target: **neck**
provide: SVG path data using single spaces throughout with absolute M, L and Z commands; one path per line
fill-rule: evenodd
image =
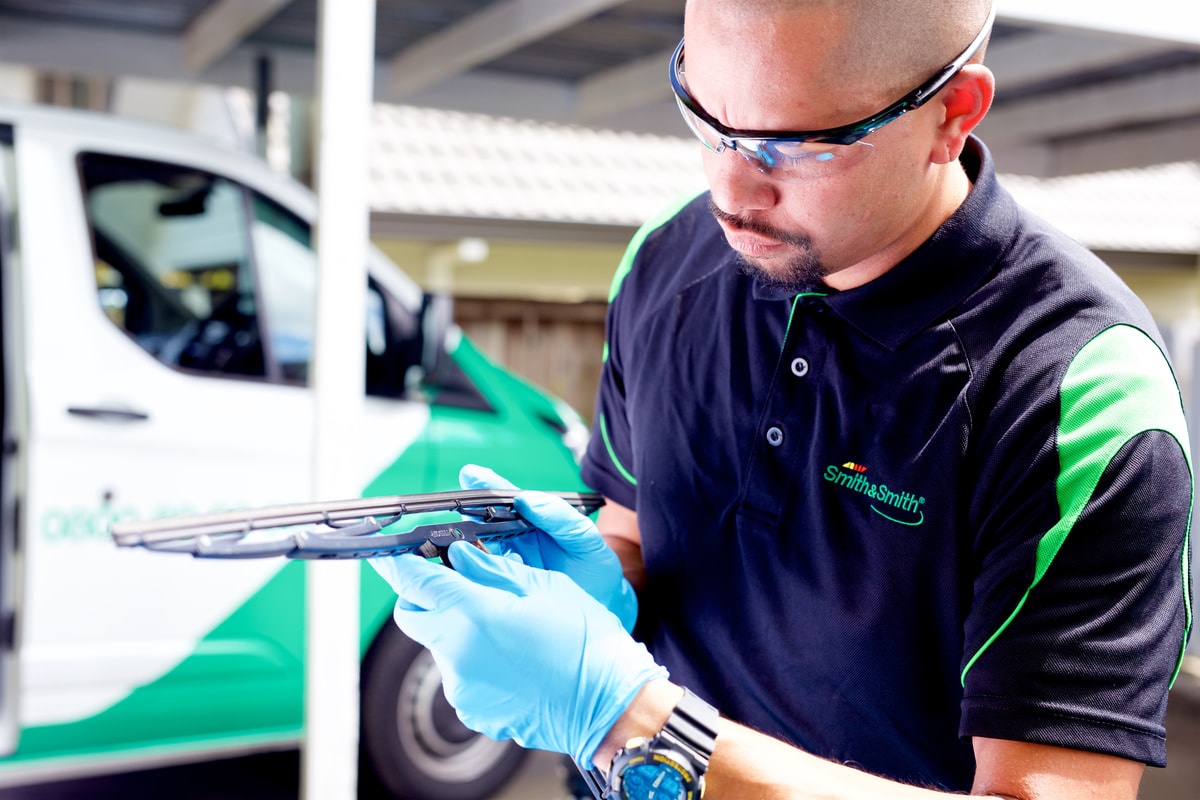
M 901 236 L 866 260 L 827 276 L 823 281 L 832 288 L 841 291 L 858 287 L 886 273 L 928 240 L 961 205 L 969 194 L 972 184 L 960 162 L 956 160 L 948 164 L 937 166 L 931 178 L 932 189 L 927 195 L 928 199 L 921 208 L 913 225 L 909 226 Z

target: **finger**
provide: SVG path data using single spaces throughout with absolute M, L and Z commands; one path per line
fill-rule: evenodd
M 517 558 L 523 563 L 529 566 L 541 568 L 547 568 L 542 550 L 542 539 L 547 536 L 544 532 L 536 531 L 526 535 L 505 539 L 497 543 L 502 555 Z
M 475 582 L 468 577 L 444 566 L 412 555 L 397 556 L 397 601 L 393 610 L 393 619 L 401 630 L 413 640 L 432 649 L 445 636 L 477 624 L 479 620 L 486 619 L 490 611 L 500 606 L 507 593 Z
M 566 549 L 581 555 L 607 549 L 607 545 L 593 522 L 563 499 L 540 492 L 523 492 L 516 497 L 514 505 L 519 514 L 547 533 Z
M 481 586 L 510 593 L 521 597 L 528 595 L 532 585 L 537 582 L 539 572 L 520 562 L 505 558 L 488 555 L 478 549 L 463 542 L 455 542 L 450 545 L 449 556 L 455 570 L 462 576 Z
M 460 602 L 471 594 L 472 583 L 442 565 L 411 554 L 393 557 L 391 573 L 394 578 L 393 587 L 399 599 L 412 608 L 434 611 L 440 611 Z
M 411 582 L 414 578 L 415 570 L 419 571 L 425 568 L 416 566 L 413 562 L 425 562 L 426 559 L 411 553 L 393 553 L 373 557 L 366 559 L 379 575 L 391 586 L 393 590 L 398 592 L 405 583 Z
M 473 464 L 467 464 L 460 471 L 459 480 L 461 488 L 468 489 L 518 491 L 517 487 L 491 469 Z

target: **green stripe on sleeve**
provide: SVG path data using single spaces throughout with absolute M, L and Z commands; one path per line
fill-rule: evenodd
M 637 482 L 636 478 L 625 468 L 617 456 L 614 450 L 609 436 L 606 416 L 602 413 L 600 416 L 600 423 L 602 438 L 611 461 L 620 473 L 631 485 L 636 486 Z
M 637 254 L 645 240 L 651 232 L 663 226 L 683 208 L 700 194 L 699 190 L 694 192 L 681 194 L 672 200 L 669 204 L 643 224 L 635 234 L 627 247 L 611 283 L 608 298 L 610 304 L 616 296 L 624 279 L 631 269 Z M 622 476 L 633 486 L 637 485 L 636 478 L 626 469 L 617 456 L 612 445 L 605 416 L 600 414 L 600 426 L 602 438 L 611 461 Z M 609 351 L 607 338 L 603 347 L 602 360 L 607 362 Z
M 637 254 L 645 240 L 653 231 L 661 227 L 672 218 L 686 205 L 696 198 L 702 190 L 680 194 L 665 207 L 645 222 L 638 230 L 630 241 L 618 266 L 611 283 L 608 298 L 610 304 L 616 296 L 624 279 L 630 271 Z M 608 354 L 608 344 L 606 340 L 601 359 L 607 362 Z
M 644 223 L 638 230 L 630 241 L 611 283 L 608 298 L 609 303 L 616 297 L 623 280 L 630 270 L 635 257 L 642 244 L 650 233 L 662 226 L 676 215 L 685 206 L 697 197 L 703 190 L 677 195 L 670 203 Z
M 1038 542 L 1032 581 L 1012 613 L 971 658 L 961 674 L 963 686 L 970 668 L 1016 618 L 1034 588 L 1045 575 L 1096 488 L 1111 459 L 1130 440 L 1146 431 L 1161 430 L 1175 437 L 1192 471 L 1188 439 L 1178 388 L 1166 357 L 1151 338 L 1137 328 L 1120 324 L 1102 332 L 1084 346 L 1070 364 L 1060 387 L 1060 420 L 1057 438 L 1060 468 L 1056 488 L 1061 518 Z M 1182 561 L 1186 632 L 1192 628 L 1192 610 L 1188 579 L 1190 530 L 1185 535 Z M 1172 681 L 1177 677 L 1183 655 L 1182 651 Z

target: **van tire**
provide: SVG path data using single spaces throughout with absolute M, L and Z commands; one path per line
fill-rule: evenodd
M 389 620 L 382 628 L 363 660 L 361 677 L 360 752 L 360 780 L 363 785 L 362 797 L 385 796 L 408 800 L 482 800 L 496 793 L 521 766 L 528 752 L 511 742 L 496 742 L 463 726 L 442 693 L 440 673 L 429 652 L 399 631 Z

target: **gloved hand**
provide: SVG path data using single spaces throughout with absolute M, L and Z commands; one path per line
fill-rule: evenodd
M 600 742 L 646 681 L 668 675 L 643 646 L 627 634 L 618 619 L 564 574 L 530 567 L 511 559 L 490 555 L 460 541 L 448 550 L 454 571 L 410 554 L 390 557 L 398 598 L 393 617 L 403 632 L 430 650 L 441 671 L 444 694 L 465 725 L 497 740 L 512 739 L 522 746 L 566 753 L 587 769 Z
M 539 492 L 529 491 L 517 495 L 514 505 L 519 514 L 539 527 L 540 531 L 499 542 L 499 550 L 501 555 L 516 554 L 527 565 L 564 573 L 618 617 L 626 631 L 632 631 L 637 617 L 637 597 L 632 587 L 624 577 L 619 559 L 605 541 L 592 521 L 562 499 Z M 468 464 L 460 472 L 459 480 L 463 489 L 485 489 L 519 492 L 514 485 L 490 469 Z

